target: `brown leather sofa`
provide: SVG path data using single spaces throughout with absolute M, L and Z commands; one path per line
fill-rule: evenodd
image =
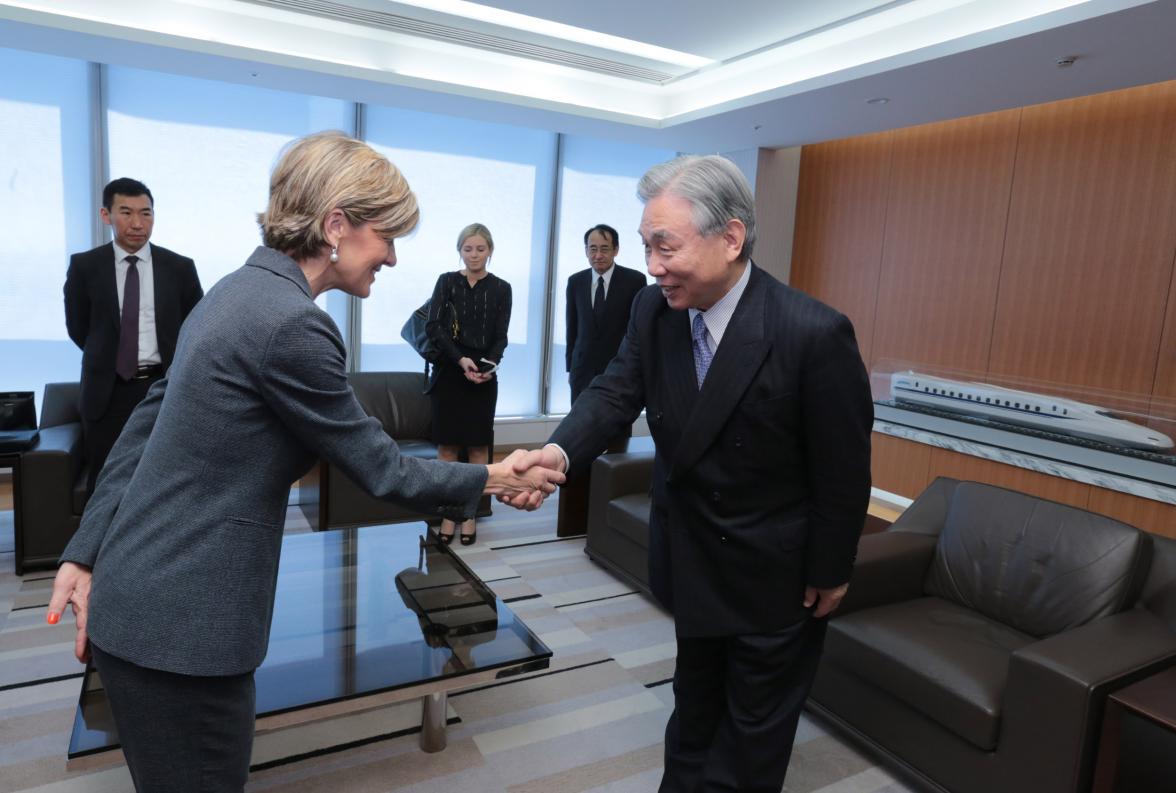
M 1097 735 L 1106 693 L 1176 662 L 1176 541 L 1153 536 L 1104 516 L 989 485 L 939 478 L 883 533 L 863 536 L 849 594 L 831 625 L 810 703 L 812 709 L 897 762 L 930 788 L 958 793 L 1072 793 L 1089 790 Z
M 386 433 L 396 441 L 402 454 L 429 459 L 436 458 L 437 448 L 430 439 L 431 415 L 430 397 L 424 393 L 425 375 L 417 372 L 358 372 L 347 376 L 365 412 L 379 420 Z M 311 526 L 317 530 L 376 524 L 426 520 L 435 523 L 440 521 L 435 515 L 418 513 L 392 502 L 372 497 L 338 469 L 322 460 L 300 483 L 298 500 Z M 490 497 L 482 497 L 477 514 L 480 518 L 491 514 Z
M 78 408 L 79 382 L 46 384 L 37 442 L 21 455 L 20 508 L 15 539 L 15 571 L 19 576 L 29 569 L 52 568 L 77 528 L 87 499 L 86 486 L 87 479 L 83 450 L 81 420 Z

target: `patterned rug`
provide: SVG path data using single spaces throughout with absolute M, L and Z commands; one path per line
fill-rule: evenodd
M 671 708 L 674 647 L 672 621 L 650 600 L 615 579 L 583 554 L 584 538 L 555 539 L 556 504 L 553 499 L 535 513 L 517 513 L 501 508 L 478 524 L 478 544 L 457 552 L 556 653 L 548 670 L 451 695 L 448 748 L 430 755 L 418 750 L 419 704 L 411 703 L 258 735 L 248 791 L 356 793 L 443 791 L 447 793 L 642 793 L 655 790 L 661 775 L 663 730 Z M 46 626 L 44 615 L 53 573 L 45 571 L 18 577 L 13 572 L 12 513 L 0 511 L 0 793 L 31 790 L 40 793 L 103 793 L 132 789 L 123 765 L 111 761 L 86 770 L 66 770 L 65 757 L 83 671 L 72 655 L 72 625 Z M 785 790 L 791 793 L 907 793 L 911 789 L 806 716 L 802 719 Z M 286 531 L 308 531 L 300 513 L 291 508 Z

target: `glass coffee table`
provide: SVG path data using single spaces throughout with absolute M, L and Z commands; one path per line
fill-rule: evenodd
M 284 538 L 268 653 L 255 675 L 258 733 L 419 698 L 422 702 L 420 748 L 431 753 L 445 748 L 448 693 L 505 677 L 547 668 L 553 652 L 447 547 L 440 544 L 424 523 L 406 523 L 326 531 Z M 68 751 L 69 768 L 85 767 L 120 748 L 104 687 L 95 669 L 87 666 Z

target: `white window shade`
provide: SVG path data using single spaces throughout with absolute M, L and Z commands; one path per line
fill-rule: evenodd
M 82 61 L 0 49 L 0 73 L 13 77 L 0 82 L 0 159 L 3 163 L 3 177 L 0 181 L 0 214 L 7 225 L 0 246 L 0 391 L 34 391 L 40 409 L 42 387 L 47 382 L 79 380 L 81 352 L 67 336 L 62 291 L 70 254 L 90 249 L 93 224 L 90 151 L 88 135 L 91 124 L 87 64 Z
M 637 183 L 648 167 L 675 157 L 675 151 L 567 135 L 563 145 L 554 310 L 552 328 L 552 378 L 548 411 L 557 414 L 570 410 L 570 391 L 566 369 L 566 287 L 569 276 L 588 267 L 583 241 L 585 231 L 598 224 L 607 224 L 618 231 L 620 248 L 616 263 L 645 272 L 644 255 L 638 232 L 643 207 L 636 194 Z
M 342 101 L 120 67 L 108 68 L 108 141 L 111 178 L 131 177 L 148 185 L 155 199 L 155 223 L 152 242 L 194 259 L 205 292 L 225 275 L 239 268 L 262 241 L 255 216 L 267 206 L 269 175 L 282 148 L 293 139 L 322 130 L 350 130 L 353 104 Z M 345 330 L 346 300 L 335 292 L 319 297 L 319 304 L 327 308 L 341 330 Z
M 457 248 L 457 236 L 468 223 L 481 222 L 492 231 L 495 248 L 488 270 L 512 284 L 513 308 L 508 334 L 509 343 L 499 370 L 498 416 L 536 415 L 539 411 L 547 242 L 552 194 L 555 137 L 553 133 L 371 105 L 365 123 L 367 139 L 403 171 L 419 201 L 422 219 L 414 234 L 397 242 L 398 266 L 380 273 L 369 298 L 363 302 L 361 366 L 366 371 L 422 371 L 424 361 L 399 335 L 404 321 L 430 296 L 439 274 L 462 268 Z

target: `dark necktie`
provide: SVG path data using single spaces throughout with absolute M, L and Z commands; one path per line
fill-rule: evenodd
M 137 264 L 139 257 L 132 255 L 126 257 L 128 267 L 124 284 L 123 302 L 121 315 L 120 332 L 116 368 L 116 372 L 123 380 L 130 380 L 136 376 L 138 367 L 139 312 L 140 304 L 140 285 Z
M 700 390 L 702 386 L 713 358 L 713 354 L 707 341 L 707 328 L 702 313 L 697 313 L 694 318 L 692 325 L 692 334 L 697 382 Z
M 603 320 L 605 305 L 605 293 L 604 280 L 602 276 L 598 276 L 593 305 L 593 314 L 595 319 L 598 324 Z

